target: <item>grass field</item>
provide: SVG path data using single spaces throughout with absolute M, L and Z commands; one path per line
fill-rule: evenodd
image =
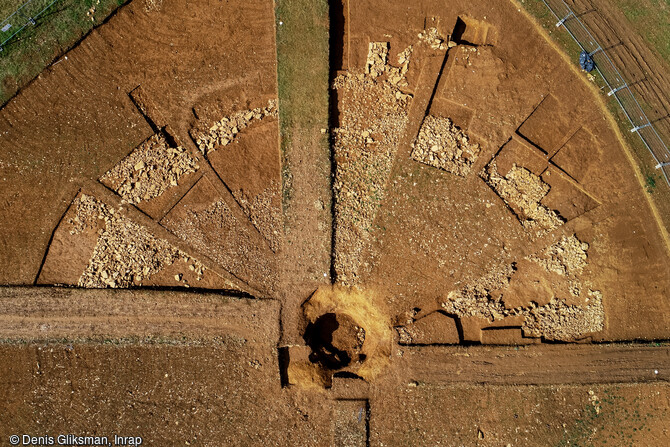
M 7 43 L 0 54 L 0 105 L 4 105 L 21 88 L 33 79 L 56 58 L 75 44 L 94 27 L 100 24 L 115 10 L 130 0 L 59 0 L 41 16 L 36 21 L 36 26 L 28 26 Z M 0 20 L 3 20 L 25 2 L 18 0 L 3 0 L 0 9 Z M 92 7 L 96 8 L 94 14 L 89 14 Z
M 4 21 L 4 19 L 14 12 L 20 5 L 24 3 L 25 0 L 5 0 L 0 3 L 0 21 Z
M 328 127 L 328 81 L 329 75 L 328 56 L 329 52 L 328 29 L 328 3 L 324 0 L 278 0 L 276 5 L 278 73 L 278 88 L 281 142 L 284 189 L 284 207 L 288 206 L 292 192 L 289 169 L 291 156 L 289 152 L 296 134 L 301 133 L 305 135 L 320 135 L 320 128 Z M 323 135 L 320 144 L 325 152 L 329 151 L 327 136 Z
M 613 3 L 617 5 L 624 14 L 635 30 L 658 55 L 667 62 L 670 62 L 670 0 L 614 0 Z
M 301 124 L 307 124 L 327 118 L 323 113 L 323 102 L 328 100 L 326 91 L 322 91 L 329 74 L 328 61 L 328 5 L 326 1 L 279 0 L 277 4 L 276 15 L 278 21 L 277 28 L 278 76 L 280 100 L 282 104 L 283 125 L 290 127 Z

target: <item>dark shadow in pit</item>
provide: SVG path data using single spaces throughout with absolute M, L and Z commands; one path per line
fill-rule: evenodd
M 362 377 L 352 372 L 348 371 L 338 371 L 333 374 L 333 378 L 344 378 L 349 379 L 364 380 Z
M 335 73 L 339 70 L 345 69 L 345 38 L 345 6 L 344 4 L 346 0 L 335 0 L 329 2 L 329 13 L 330 29 L 329 42 L 330 72 L 331 80 L 335 78 Z
M 333 333 L 340 327 L 335 313 L 326 313 L 318 318 L 315 322 L 309 324 L 306 329 L 304 336 L 306 344 L 311 348 L 312 352 L 309 357 L 310 361 L 319 364 L 328 369 L 337 370 L 348 366 L 351 362 L 351 356 L 345 351 L 338 349 L 333 346 Z
M 345 30 L 347 18 L 345 16 L 345 2 L 349 0 L 334 0 L 329 3 L 329 19 L 330 23 L 329 36 L 329 83 L 332 83 L 340 71 L 348 69 L 346 58 L 347 43 L 346 41 Z M 339 116 L 337 92 L 331 88 L 329 103 L 330 115 L 329 120 L 330 128 L 335 128 L 339 127 Z
M 468 45 L 472 43 L 463 40 L 463 36 L 465 33 L 467 26 L 465 22 L 458 16 L 451 38 L 454 41 L 459 44 L 464 44 Z
M 329 129 L 336 129 L 340 127 L 340 112 L 338 108 L 339 102 L 337 91 L 330 87 L 340 70 L 348 69 L 348 51 L 345 31 L 347 26 L 348 0 L 334 0 L 329 2 L 329 116 L 328 121 Z M 335 235 L 335 231 L 331 231 L 331 258 L 330 275 L 332 280 L 336 282 L 337 276 L 334 260 Z M 336 201 L 335 190 L 331 186 L 331 215 L 335 216 L 335 207 Z M 333 176 L 336 171 L 336 164 L 334 156 L 331 151 L 331 172 Z M 332 141 L 333 135 L 329 133 L 329 147 L 333 147 Z
M 281 387 L 286 387 L 289 383 L 288 375 L 288 371 L 290 360 L 289 350 L 288 347 L 280 347 L 278 350 L 278 363 L 280 375 L 280 381 Z

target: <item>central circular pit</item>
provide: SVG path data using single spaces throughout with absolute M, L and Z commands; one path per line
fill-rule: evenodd
M 318 376 L 325 386 L 329 387 L 333 375 L 349 374 L 368 381 L 375 377 L 389 362 L 392 338 L 390 320 L 380 304 L 382 301 L 375 291 L 369 289 L 351 288 L 333 285 L 319 287 L 303 304 L 304 322 L 302 333 L 308 352 L 304 359 L 308 370 L 312 370 L 310 384 Z M 292 371 L 299 370 L 296 362 Z
M 311 361 L 329 369 L 336 370 L 344 368 L 354 363 L 364 361 L 366 357 L 362 352 L 366 332 L 364 328 L 348 315 L 341 313 L 330 312 L 322 315 L 307 326 L 304 337 L 306 342 L 313 352 L 310 356 Z

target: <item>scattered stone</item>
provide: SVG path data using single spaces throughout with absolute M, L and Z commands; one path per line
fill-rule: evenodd
M 269 100 L 267 107 L 261 107 L 246 111 L 240 111 L 222 119 L 211 126 L 208 132 L 204 132 L 195 130 L 191 132 L 196 143 L 201 152 L 206 155 L 220 147 L 229 145 L 236 137 L 239 132 L 250 125 L 255 120 L 261 120 L 267 117 L 277 117 L 278 113 L 277 100 Z
M 389 42 L 369 42 L 369 49 L 365 69 L 365 73 L 370 75 L 371 77 L 375 78 L 383 74 L 386 69 L 389 47 Z
M 475 143 L 471 143 L 468 136 L 460 129 L 454 125 L 450 119 L 430 115 L 425 118 L 415 142 L 412 144 L 413 150 L 411 155 L 414 160 L 464 177 L 470 170 L 472 165 L 476 160 L 481 147 Z
M 147 12 L 156 11 L 161 9 L 163 0 L 145 0 L 145 9 Z
M 575 235 L 568 237 L 564 236 L 557 242 L 544 250 L 544 258 L 530 257 L 544 267 L 547 271 L 556 273 L 560 275 L 572 275 L 581 273 L 587 262 L 587 256 L 588 244 L 578 240 Z
M 367 242 L 376 213 L 385 194 L 385 189 L 398 145 L 407 123 L 407 113 L 412 97 L 400 91 L 400 86 L 406 85 L 405 75 L 411 53 L 411 46 L 398 56 L 402 63 L 401 68 L 388 65 L 388 42 L 374 42 L 370 44 L 365 73 L 351 71 L 336 78 L 332 87 L 337 90 L 341 100 L 340 108 L 343 112 L 340 127 L 331 130 L 335 169 L 334 187 L 335 195 L 335 254 L 334 265 L 338 283 L 352 286 L 358 279 L 362 251 Z M 390 80 L 399 75 L 400 79 Z
M 546 231 L 554 229 L 563 224 L 563 221 L 557 213 L 547 208 L 540 203 L 550 190 L 550 186 L 537 176 L 528 170 L 515 164 L 504 177 L 498 173 L 495 159 L 482 172 L 481 176 L 514 212 L 521 223 L 526 229 Z
M 506 317 L 523 316 L 524 320 L 522 327 L 525 336 L 561 341 L 572 341 L 582 338 L 588 334 L 602 331 L 604 327 L 604 311 L 601 292 L 588 289 L 583 305 L 568 305 L 565 299 L 553 297 L 546 305 L 540 306 L 533 301 L 527 306 L 521 306 L 511 309 L 505 308 L 504 301 L 511 278 L 515 273 L 514 264 L 498 269 L 449 293 L 441 306 L 447 313 L 461 317 L 477 317 L 486 319 L 492 322 Z M 580 273 L 586 265 L 586 250 L 589 246 L 578 241 L 575 236 L 562 238 L 542 251 L 540 255 L 527 258 L 546 266 L 562 275 L 572 275 L 571 285 L 577 288 L 577 292 L 569 291 L 574 296 L 581 296 L 582 283 L 574 277 L 574 273 Z M 558 259 L 557 253 L 566 256 Z
M 397 56 L 399 66 L 395 67 L 388 65 L 386 66 L 387 80 L 393 85 L 400 87 L 406 87 L 408 84 L 406 78 L 413 49 L 413 45 L 411 45 L 400 53 Z M 402 94 L 402 92 L 398 92 L 395 94 L 401 93 L 402 97 L 397 97 L 397 99 L 406 99 L 406 95 Z
M 542 337 L 549 340 L 569 341 L 578 339 L 588 334 L 602 331 L 604 327 L 604 309 L 601 292 L 589 290 L 590 301 L 586 306 L 567 305 L 564 300 L 554 298 L 546 306 L 538 306 L 532 302 L 530 308 L 520 310 L 517 314 L 526 316 L 523 327 L 524 333 L 531 337 Z
M 195 249 L 202 253 L 206 253 L 210 259 L 240 278 L 245 278 L 253 275 L 266 290 L 272 291 L 277 279 L 277 274 L 272 265 L 265 260 L 263 249 L 256 244 L 250 228 L 239 221 L 224 200 L 218 200 L 203 209 L 190 211 L 184 216 L 171 217 L 169 213 L 162 223 L 174 234 Z
M 182 147 L 170 147 L 164 136 L 160 133 L 154 135 L 102 176 L 100 180 L 116 192 L 129 203 L 134 204 L 153 199 L 164 193 L 167 189 L 178 185 L 180 179 L 185 175 L 195 172 L 199 167 L 196 160 L 191 153 Z
M 449 292 L 445 300 L 441 306 L 448 314 L 452 314 L 461 317 L 469 317 L 474 316 L 488 319 L 490 321 L 499 320 L 509 315 L 510 311 L 506 309 L 500 297 L 492 298 L 492 292 L 503 289 L 509 284 L 510 279 L 514 272 L 514 265 L 508 265 L 503 267 L 496 269 L 484 276 L 467 284 L 460 289 Z
M 425 43 L 430 46 L 434 50 L 445 50 L 450 48 L 448 39 L 441 36 L 436 28 L 432 27 L 425 30 L 418 34 L 419 40 Z
M 253 224 L 268 241 L 271 248 L 275 253 L 279 248 L 281 240 L 281 236 L 278 230 L 282 225 L 282 221 L 281 208 L 274 205 L 279 201 L 278 197 L 281 193 L 281 186 L 278 182 L 272 181 L 269 187 L 250 201 L 242 194 L 235 194 L 235 198 L 239 201 L 240 205 Z
M 78 281 L 78 287 L 95 288 L 122 288 L 138 285 L 145 279 L 160 271 L 167 266 L 181 260 L 194 266 L 200 280 L 205 270 L 203 265 L 169 243 L 150 234 L 147 229 L 121 216 L 106 205 L 91 196 L 83 195 L 75 200 L 76 214 L 69 222 L 73 227 L 72 234 L 78 234 L 86 229 L 97 228 L 99 221 L 104 222 L 89 264 Z M 175 279 L 180 280 L 182 275 L 176 275 Z
M 600 401 L 598 397 L 594 392 L 593 390 L 589 390 L 588 392 L 589 396 L 589 400 L 591 404 L 594 408 L 596 414 L 600 414 L 601 410 Z

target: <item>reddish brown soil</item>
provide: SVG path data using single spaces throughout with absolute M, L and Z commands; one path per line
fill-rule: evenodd
M 279 315 L 279 306 L 276 301 L 244 299 L 212 293 L 187 292 L 92 289 L 11 288 L 2 289 L 3 324 L 0 339 L 18 338 L 26 340 L 56 340 L 63 339 L 100 341 L 114 339 L 170 341 L 174 340 L 211 341 L 224 335 L 237 337 L 253 343 L 265 343 L 278 338 L 278 328 L 276 321 Z
M 147 13 L 144 2 L 136 1 L 121 9 L 106 25 L 97 29 L 75 49 L 68 53 L 68 59 L 50 68 L 0 111 L 1 145 L 4 149 L 0 173 L 3 194 L 0 223 L 3 236 L 0 260 L 0 282 L 6 284 L 30 284 L 34 282 L 52 233 L 84 179 L 97 180 L 122 158 L 152 134 L 150 126 L 131 101 L 129 93 L 141 84 L 144 96 L 151 100 L 179 141 L 193 148 L 189 134 L 194 112 L 198 113 L 202 104 L 223 100 L 230 89 L 242 90 L 254 98 L 276 95 L 276 71 L 272 4 L 245 5 L 221 4 L 214 7 L 201 3 L 191 5 L 165 0 L 160 8 Z M 220 106 L 217 120 L 229 112 Z
M 142 436 L 144 445 L 326 445 L 330 434 L 323 428 L 330 425 L 327 405 L 313 405 L 300 396 L 283 389 L 277 377 L 277 359 L 269 342 L 248 342 L 232 335 L 224 337 L 217 343 L 204 346 L 114 345 L 38 345 L 34 346 L 6 345 L 2 346 L 2 421 L 0 435 L 4 442 L 14 433 L 41 435 L 67 433 L 108 435 Z
M 143 436 L 146 445 L 478 445 L 667 444 L 670 352 L 665 344 L 601 344 L 592 342 L 670 339 L 669 251 L 652 209 L 621 144 L 601 109 L 583 101 L 593 91 L 512 3 L 426 1 L 418 4 L 345 0 L 332 25 L 334 52 L 341 55 L 331 97 L 338 130 L 278 122 L 275 20 L 272 2 L 158 2 L 153 10 L 134 0 L 0 110 L 0 340 L 0 440 L 12 434 L 55 435 L 59 433 Z M 319 335 L 320 360 L 304 331 L 326 313 L 337 317 Z M 420 156 L 414 150 L 426 123 L 436 123 L 450 138 L 426 137 Z M 348 368 L 324 364 L 323 356 L 338 350 L 352 358 Z M 333 138 L 333 167 L 322 141 Z M 325 65 L 327 54 L 310 55 Z M 162 141 L 147 150 L 146 141 Z
M 306 393 L 280 387 L 273 344 L 258 339 L 245 342 L 232 333 L 213 344 L 172 346 L 151 344 L 120 345 L 76 344 L 3 345 L 0 350 L 2 386 L 0 438 L 6 439 L 14 433 L 47 434 L 70 433 L 111 436 L 116 433 L 143 437 L 145 445 L 182 445 L 250 445 L 361 445 L 337 441 L 344 439 L 366 439 L 366 427 L 369 423 L 371 445 L 515 445 L 554 445 L 567 440 L 582 444 L 606 445 L 664 445 L 667 441 L 668 388 L 666 384 L 620 384 L 503 386 L 454 384 L 451 376 L 400 374 L 368 388 L 350 383 L 353 379 L 337 379 L 331 391 Z M 472 361 L 473 369 L 481 369 L 481 361 Z M 496 355 L 492 352 L 482 353 L 486 360 Z M 511 384 L 523 380 L 513 376 Z
M 4 343 L 0 350 L 2 428 L 0 438 L 21 432 L 40 435 L 64 433 L 142 436 L 146 445 L 189 443 L 239 445 L 261 442 L 268 445 L 352 445 L 337 440 L 366 438 L 369 425 L 371 445 L 436 445 L 436 439 L 449 439 L 448 445 L 527 445 L 571 439 L 580 443 L 588 436 L 599 446 L 605 439 L 618 445 L 632 435 L 634 442 L 666 443 L 669 356 L 668 347 L 625 345 L 538 346 L 526 348 L 399 347 L 393 354 L 392 368 L 369 385 L 357 379 L 336 378 L 330 391 L 281 388 L 276 348 L 279 335 L 279 309 L 275 301 L 244 300 L 208 294 L 99 290 L 90 291 L 10 288 L 3 293 L 3 330 L 0 335 L 38 340 L 31 343 Z M 63 337 L 75 340 L 67 343 L 39 342 Z
M 409 87 L 414 92 L 413 109 L 426 107 L 420 101 L 434 93 L 436 107 L 443 109 L 451 104 L 462 105 L 462 109 L 452 106 L 470 136 L 483 146 L 472 173 L 462 178 L 415 162 L 399 152 L 388 185 L 389 196 L 382 205 L 371 234 L 372 244 L 366 261 L 372 268 L 360 284 L 384 290 L 393 315 L 415 307 L 431 309 L 431 304 L 462 284 L 480 277 L 500 265 L 509 264 L 546 247 L 558 235 L 575 234 L 578 239 L 589 244 L 588 264 L 580 279 L 602 293 L 606 316 L 605 329 L 594 338 L 609 340 L 643 337 L 666 338 L 670 330 L 670 320 L 663 296 L 670 285 L 667 270 L 668 253 L 658 225 L 617 136 L 601 116 L 602 111 L 578 100 L 591 94 L 585 83 L 544 40 L 526 38 L 536 32 L 532 24 L 521 20 L 517 9 L 502 7 L 493 11 L 476 4 L 449 5 L 450 14 L 441 5 L 423 4 L 419 6 L 391 5 L 382 14 L 373 3 L 358 2 L 350 4 L 349 37 L 349 69 L 364 69 L 365 57 L 352 57 L 368 50 L 364 35 L 371 41 L 391 41 L 390 56 L 414 42 L 424 26 L 423 17 L 437 17 L 426 22 L 446 37 L 454 28 L 458 11 L 468 10 L 468 16 L 482 19 L 497 32 L 488 36 L 487 46 L 474 49 L 457 47 L 448 51 L 444 66 L 424 64 L 421 73 Z M 515 215 L 476 173 L 506 150 L 508 139 L 524 140 L 528 149 L 512 162 L 535 171 L 551 190 L 540 204 L 556 212 L 566 222 L 539 240 L 519 226 Z M 412 141 L 424 112 L 411 110 L 407 133 Z
M 473 446 L 582 445 L 606 446 L 613 445 L 658 445 L 668 443 L 667 412 L 668 387 L 664 385 L 531 386 L 527 387 L 470 386 L 462 387 L 429 383 L 410 383 L 397 386 L 398 397 L 383 400 L 384 415 L 375 415 L 373 402 L 371 439 L 373 445 L 462 445 Z M 429 413 L 424 408 L 440 409 Z M 592 403 L 593 395 L 600 404 Z

